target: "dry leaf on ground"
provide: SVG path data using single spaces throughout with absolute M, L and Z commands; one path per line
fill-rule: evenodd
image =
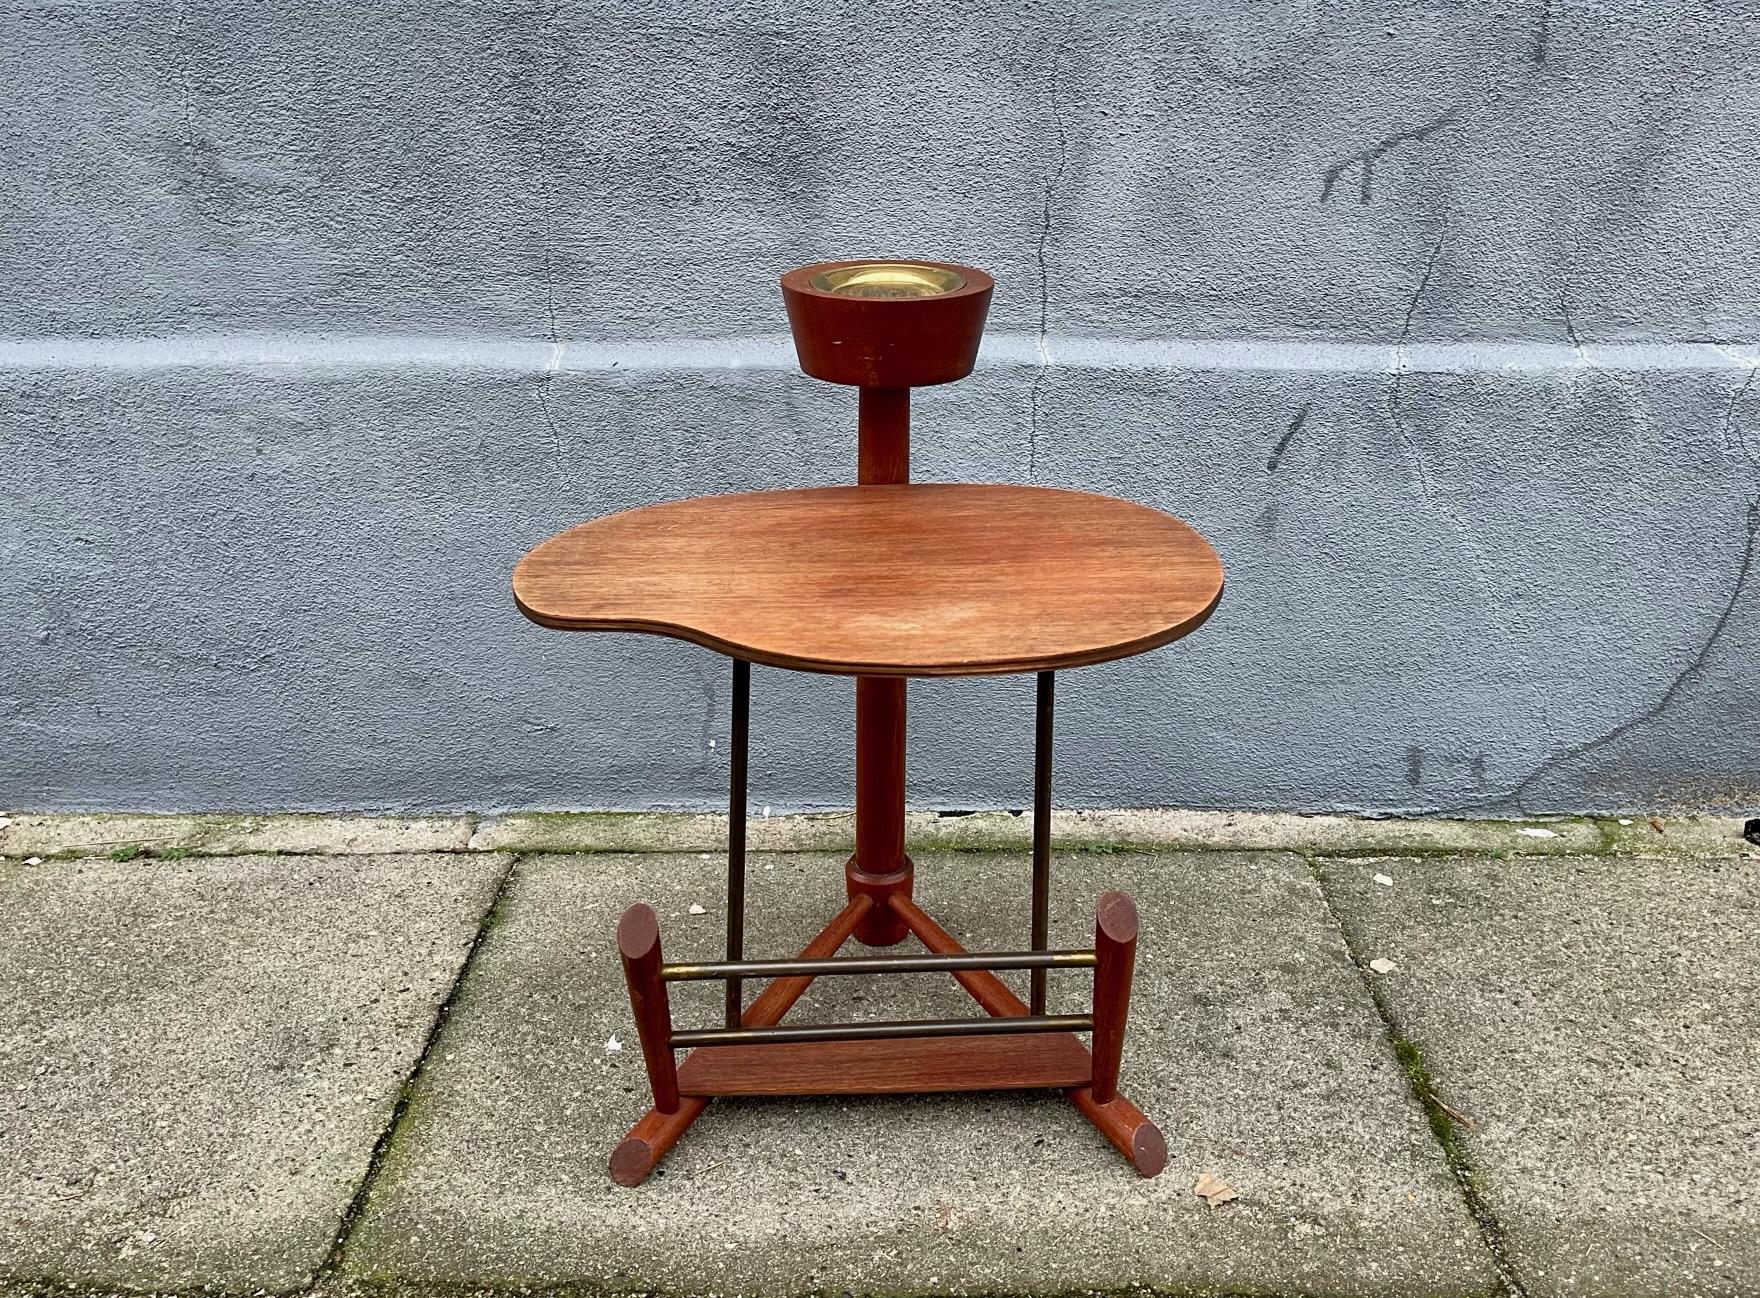
M 1205 1200 L 1207 1205 L 1214 1208 L 1239 1198 L 1238 1193 L 1230 1184 L 1213 1172 L 1205 1172 L 1198 1179 L 1194 1187 L 1194 1193 Z

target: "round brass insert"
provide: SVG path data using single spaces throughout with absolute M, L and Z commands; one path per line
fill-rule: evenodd
M 878 262 L 849 265 L 821 272 L 810 279 L 812 287 L 821 291 L 849 297 L 892 299 L 912 299 L 938 296 L 964 288 L 967 280 L 957 272 L 936 266 L 902 262 Z

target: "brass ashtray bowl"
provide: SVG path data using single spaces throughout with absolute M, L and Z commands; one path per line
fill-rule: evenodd
M 966 276 L 947 267 L 905 262 L 878 262 L 843 265 L 814 274 L 809 281 L 813 288 L 842 296 L 875 299 L 914 299 L 938 296 L 966 287 Z
M 854 259 L 801 266 L 781 276 L 782 292 L 801 368 L 809 375 L 826 381 L 868 387 L 915 387 L 950 382 L 967 376 L 973 369 L 994 282 L 986 272 L 970 266 L 927 261 Z

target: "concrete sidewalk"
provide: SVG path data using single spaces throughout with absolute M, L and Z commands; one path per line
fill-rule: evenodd
M 642 1189 L 614 1188 L 603 1173 L 609 1148 L 647 1102 L 610 933 L 628 900 L 655 904 L 671 954 L 714 952 L 721 926 L 720 859 L 697 852 L 546 852 L 542 833 L 434 823 L 386 842 L 310 821 L 287 855 L 203 855 L 238 843 L 138 832 L 109 860 L 94 825 L 38 817 L 3 831 L 0 916 L 0 1288 L 65 1292 L 525 1291 L 772 1295 L 1120 1291 L 1273 1295 L 1739 1295 L 1760 1293 L 1760 855 L 1722 824 L 1672 832 L 1572 821 L 1549 834 L 1411 827 L 1365 826 L 1355 849 L 1340 829 L 1258 824 L 1259 851 L 1235 838 L 1203 850 L 1116 851 L 1092 839 L 1058 855 L 1053 943 L 1085 944 L 1096 894 L 1120 886 L 1137 898 L 1145 923 L 1124 1088 L 1168 1133 L 1171 1161 L 1160 1179 L 1142 1182 L 1054 1095 L 716 1103 Z M 1027 874 L 1019 853 L 919 851 L 919 895 L 975 947 L 1021 945 Z M 751 872 L 753 954 L 790 954 L 839 901 L 838 855 L 795 850 L 756 857 Z M 859 978 L 820 982 L 798 1018 L 968 1013 L 952 983 L 926 978 L 880 988 Z M 1211 1209 L 1191 1189 L 1203 1171 L 1225 1176 L 1241 1198 Z M 678 1020 L 708 1020 L 714 991 L 692 986 L 674 1004 Z M 1080 1000 L 1079 975 L 1062 975 L 1052 1002 Z

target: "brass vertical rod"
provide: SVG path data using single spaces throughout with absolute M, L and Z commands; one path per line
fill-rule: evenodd
M 732 712 L 730 741 L 729 816 L 727 864 L 727 959 L 735 962 L 743 959 L 750 696 L 750 662 L 736 658 L 733 663 Z M 730 978 L 726 985 L 726 1022 L 729 1029 L 741 1026 L 742 1004 L 742 979 Z
M 1054 671 L 1042 671 L 1037 674 L 1034 760 L 1034 804 L 1032 828 L 1032 883 L 1031 950 L 1042 951 L 1048 948 L 1048 919 L 1051 863 L 1050 855 L 1051 783 L 1053 744 Z M 1029 1009 L 1032 1016 L 1046 1013 L 1047 970 L 1040 968 L 1031 971 Z

